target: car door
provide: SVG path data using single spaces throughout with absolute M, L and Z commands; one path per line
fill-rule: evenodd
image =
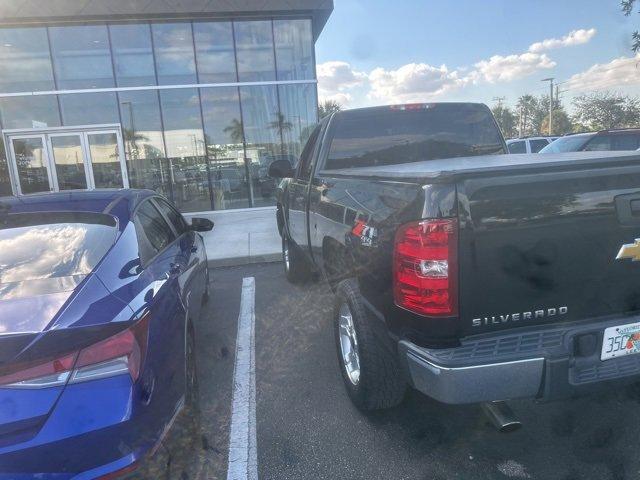
M 292 240 L 299 246 L 304 248 L 308 246 L 307 219 L 306 209 L 307 205 L 308 191 L 311 173 L 313 152 L 322 126 L 318 125 L 313 131 L 302 152 L 298 164 L 295 177 L 289 184 L 289 201 L 288 220 L 289 234 Z
M 185 269 L 185 262 L 178 238 L 152 199 L 147 199 L 136 208 L 133 219 L 139 246 L 140 258 L 142 271 L 140 280 L 145 284 L 144 299 L 146 308 L 150 315 L 149 337 L 147 354 L 151 375 L 146 381 L 153 384 L 153 396 L 157 399 L 155 404 L 169 414 L 176 406 L 184 394 L 185 380 L 185 332 L 186 308 L 182 298 L 180 276 Z
M 206 254 L 202 237 L 197 233 L 190 229 L 183 216 L 163 198 L 155 197 L 153 201 L 175 232 L 182 262 L 185 268 L 179 272 L 179 280 L 182 299 L 188 310 L 191 319 L 198 319 L 200 313 L 207 282 L 207 275 Z

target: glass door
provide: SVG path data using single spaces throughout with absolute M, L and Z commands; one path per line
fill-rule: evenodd
M 83 139 L 81 134 L 49 134 L 49 145 L 57 182 L 57 190 L 89 189 L 87 170 L 87 165 L 85 161 L 85 149 L 83 143 Z
M 117 133 L 114 131 L 105 131 L 101 132 L 86 132 L 88 150 L 88 154 L 87 158 L 93 178 L 93 188 L 121 188 L 125 186 L 123 179 L 126 178 L 126 173 L 121 156 L 121 147 Z
M 19 195 L 50 191 L 81 190 L 100 188 L 129 188 L 121 135 L 119 128 L 99 129 L 77 129 L 63 127 L 58 129 L 29 134 L 20 132 L 11 132 L 6 139 L 10 146 L 12 162 L 11 169 L 15 193 Z
M 14 161 L 12 166 L 17 179 L 16 186 L 18 190 L 17 194 L 25 194 L 51 191 L 55 190 L 55 184 L 49 161 L 48 152 L 44 135 L 31 135 L 29 136 L 16 136 L 11 138 L 10 146 Z

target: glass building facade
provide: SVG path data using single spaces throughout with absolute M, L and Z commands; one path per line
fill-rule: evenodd
M 34 26 L 0 28 L 0 163 L 0 195 L 23 194 L 40 191 L 124 186 L 153 189 L 166 195 L 184 212 L 242 208 L 273 205 L 276 183 L 266 175 L 270 162 L 284 158 L 294 164 L 317 118 L 317 98 L 312 21 L 306 18 L 224 21 L 153 21 L 134 23 Z

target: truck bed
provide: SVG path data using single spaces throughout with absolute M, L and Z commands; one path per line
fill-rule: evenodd
M 364 167 L 336 170 L 325 170 L 321 173 L 330 177 L 345 178 L 356 178 L 378 180 L 395 180 L 418 181 L 428 180 L 432 183 L 451 182 L 465 177 L 511 173 L 557 172 L 563 170 L 581 168 L 587 169 L 595 166 L 602 165 L 602 161 L 606 159 L 607 164 L 616 164 L 622 167 L 640 162 L 640 152 L 572 152 L 559 154 L 536 154 L 496 155 L 463 157 L 372 167 Z

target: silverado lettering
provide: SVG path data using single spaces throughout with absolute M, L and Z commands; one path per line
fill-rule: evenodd
M 475 327 L 484 326 L 492 324 L 498 324 L 505 323 L 510 321 L 514 322 L 522 320 L 540 319 L 548 317 L 552 317 L 558 315 L 564 315 L 568 313 L 568 307 L 563 306 L 555 308 L 539 309 L 517 313 L 506 314 L 504 315 L 479 317 L 472 320 L 472 325 Z

